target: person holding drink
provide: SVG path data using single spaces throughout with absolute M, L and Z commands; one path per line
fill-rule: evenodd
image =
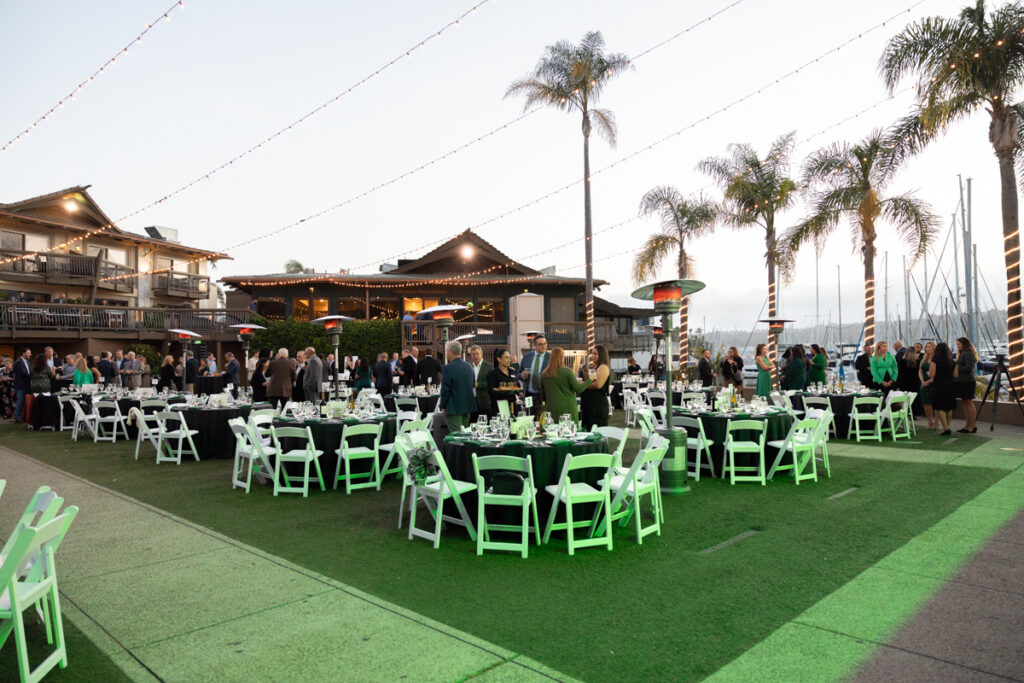
M 587 377 L 592 383 L 580 396 L 580 402 L 581 424 L 584 429 L 607 426 L 609 417 L 608 386 L 608 381 L 611 375 L 609 357 L 606 347 L 602 345 L 596 345 L 590 352 L 590 361 L 585 371 Z

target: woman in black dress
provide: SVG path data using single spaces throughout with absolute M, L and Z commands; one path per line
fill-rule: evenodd
M 583 379 L 593 379 L 591 385 L 580 394 L 580 418 L 583 429 L 588 430 L 594 427 L 608 426 L 609 414 L 609 403 L 608 399 L 610 372 L 609 354 L 605 346 L 597 345 L 590 351 L 590 361 Z
M 499 415 L 498 402 L 505 401 L 509 403 L 511 415 L 516 394 L 508 389 L 512 386 L 521 386 L 515 374 L 511 369 L 511 355 L 508 350 L 499 348 L 495 351 L 494 360 L 494 367 L 487 377 L 487 383 L 490 400 L 494 413 Z
M 172 355 L 167 355 L 163 360 L 159 373 L 159 377 L 156 389 L 158 393 L 165 389 L 170 390 L 174 388 L 174 359 Z
M 306 367 L 305 362 L 305 354 L 303 350 L 296 353 L 296 375 L 295 382 L 293 386 L 292 397 L 292 401 L 301 403 L 305 401 L 305 394 L 303 386 L 304 376 Z
M 956 405 L 956 398 L 954 386 L 954 380 L 956 369 L 950 349 L 945 342 L 941 342 L 936 347 L 929 369 L 929 376 L 932 380 L 932 406 L 939 423 L 943 430 L 939 435 L 949 435 L 951 432 L 949 428 L 953 411 Z
M 254 403 L 259 402 L 263 402 L 267 400 L 267 379 L 265 374 L 270 362 L 268 357 L 260 356 L 250 379 L 250 384 L 252 391 L 252 398 Z
M 957 370 L 955 384 L 955 393 L 965 417 L 965 427 L 957 431 L 961 433 L 977 433 L 976 425 L 977 413 L 974 403 L 976 388 L 975 376 L 978 362 L 978 354 L 970 340 L 965 337 L 961 337 L 956 340 L 957 354 L 956 362 Z
M 896 384 L 897 389 L 901 391 L 919 393 L 921 386 L 919 371 L 920 358 L 915 348 L 911 345 L 898 363 L 898 372 Z M 922 415 L 922 402 L 920 396 L 917 396 L 912 406 L 913 415 L 916 417 Z

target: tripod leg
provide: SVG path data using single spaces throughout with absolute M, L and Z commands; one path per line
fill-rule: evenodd
M 996 408 L 998 401 L 998 392 L 1001 382 L 997 382 L 997 378 L 1001 375 L 1001 366 L 997 366 L 992 372 L 981 403 L 979 409 L 979 414 L 983 409 L 995 382 L 996 389 L 993 395 L 992 414 L 992 420 L 990 426 L 990 431 L 994 431 L 994 427 Z

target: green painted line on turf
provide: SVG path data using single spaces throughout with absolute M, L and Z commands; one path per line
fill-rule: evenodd
M 895 634 L 944 584 L 960 567 L 1008 521 L 1024 508 L 1024 488 L 1017 485 L 1020 474 L 1009 474 L 933 526 L 887 556 L 783 626 L 709 677 L 713 681 L 778 680 L 797 681 L 841 680 L 849 677 Z

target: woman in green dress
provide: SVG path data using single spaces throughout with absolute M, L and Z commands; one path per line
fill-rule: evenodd
M 782 381 L 782 385 L 785 390 L 803 391 L 806 387 L 807 383 L 807 372 L 809 363 L 806 358 L 803 347 L 799 345 L 795 345 L 789 349 L 788 353 L 789 357 L 789 361 L 786 365 L 784 371 L 784 377 Z
M 765 355 L 766 349 L 766 344 L 761 343 L 756 346 L 755 360 L 758 370 L 755 393 L 758 396 L 769 397 L 772 390 L 772 381 L 771 374 L 774 369 L 774 366 L 770 358 Z
M 353 388 L 356 395 L 363 389 L 372 387 L 372 374 L 367 357 L 362 357 L 359 360 L 354 373 L 354 383 Z
M 828 358 L 827 354 L 823 348 L 816 344 L 811 344 L 813 354 L 808 379 L 809 383 L 818 383 L 825 384 L 827 381 L 827 370 Z
M 577 421 L 578 411 L 576 396 L 590 386 L 593 380 L 589 379 L 581 383 L 577 381 L 571 368 L 564 366 L 564 350 L 557 346 L 551 353 L 549 363 L 541 375 L 542 391 L 542 399 L 546 405 L 546 411 L 550 413 L 553 420 L 557 422 L 563 414 L 571 414 L 573 421 Z
M 78 359 L 75 364 L 75 369 L 73 375 L 73 384 L 76 386 L 81 386 L 94 383 L 94 375 L 88 367 L 86 359 L 84 357 Z
M 932 387 L 934 380 L 930 375 L 930 369 L 935 351 L 935 343 L 930 341 L 924 345 L 923 356 L 920 363 L 918 372 L 921 383 L 920 384 L 919 397 L 922 403 L 923 410 L 928 421 L 928 429 L 936 429 L 938 425 L 937 419 L 932 408 L 932 401 L 933 391 Z

